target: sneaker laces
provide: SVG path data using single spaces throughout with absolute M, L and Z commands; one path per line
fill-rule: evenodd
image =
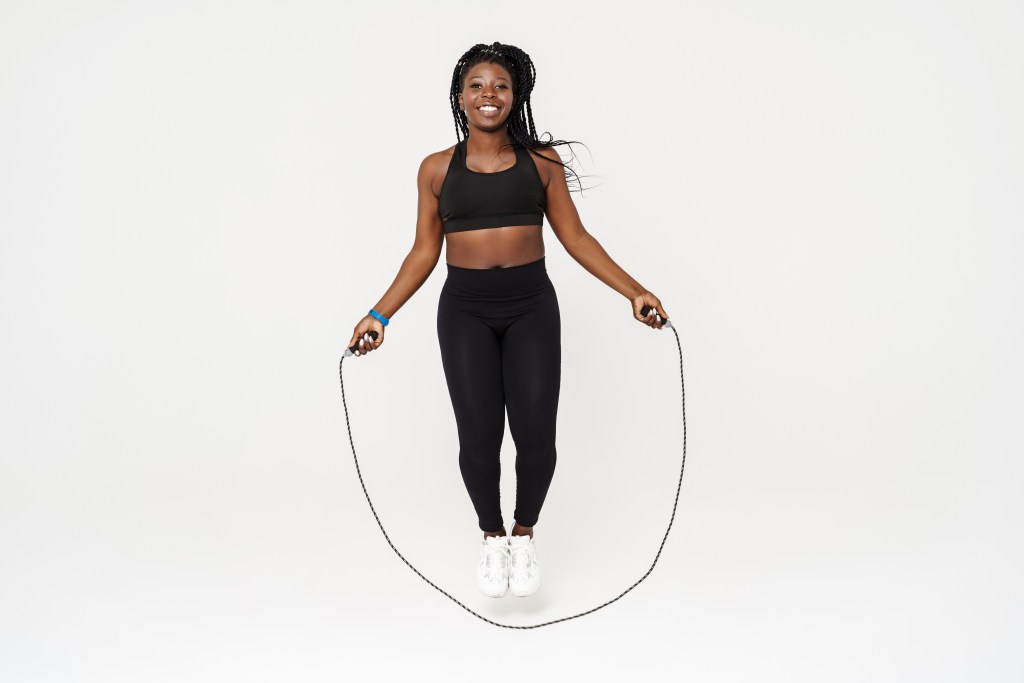
M 530 544 L 519 546 L 513 546 L 511 549 L 511 571 L 515 572 L 522 571 L 528 571 L 532 568 L 533 558 L 532 541 Z
M 484 558 L 485 572 L 489 575 L 494 576 L 495 574 L 490 570 L 497 569 L 498 571 L 497 576 L 500 577 L 501 570 L 508 569 L 509 565 L 508 554 L 506 550 L 499 547 L 497 548 L 489 544 L 485 548 Z

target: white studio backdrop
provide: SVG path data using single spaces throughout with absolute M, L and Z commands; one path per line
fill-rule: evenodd
M 1021 408 L 1022 170 L 1021 5 L 1010 2 L 423 3 L 111 2 L 5 2 L 0 10 L 0 377 L 0 681 L 286 681 L 391 680 L 412 673 L 462 681 L 523 666 L 538 680 L 665 676 L 701 681 L 1020 681 L 1024 668 L 1014 649 L 1024 636 Z M 689 450 L 678 511 L 656 570 L 627 597 L 591 615 L 535 630 L 496 629 L 467 613 L 409 571 L 381 536 L 355 474 L 338 384 L 338 360 L 355 324 L 386 291 L 413 242 L 418 163 L 456 141 L 447 95 L 456 59 L 475 43 L 499 40 L 526 49 L 538 67 L 533 106 L 538 131 L 573 141 L 589 191 L 574 198 L 585 225 L 622 267 L 661 298 L 683 341 Z M 575 614 L 615 597 L 648 570 L 670 517 L 683 444 L 677 353 L 671 330 L 654 331 L 632 320 L 628 301 L 579 267 L 546 227 L 547 263 L 563 313 L 563 367 L 556 475 L 535 533 L 546 582 L 533 598 L 488 600 L 473 585 L 479 530 L 458 469 L 457 433 L 437 348 L 435 317 L 445 260 L 394 318 L 380 351 L 344 363 L 349 412 L 363 475 L 390 538 L 419 570 L 469 606 L 504 624 L 529 625 Z M 507 431 L 502 455 L 504 512 L 511 524 L 515 447 Z

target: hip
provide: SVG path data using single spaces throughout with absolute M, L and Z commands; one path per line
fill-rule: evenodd
M 446 264 L 447 276 L 441 290 L 442 295 L 469 300 L 486 301 L 505 301 L 525 298 L 555 289 L 547 272 L 545 256 L 532 262 L 515 266 L 500 268 L 472 269 Z
M 526 264 L 504 268 L 470 269 L 447 264 L 447 276 L 440 293 L 439 309 L 455 309 L 479 314 L 485 312 L 497 315 L 508 315 L 520 313 L 542 306 L 557 306 L 557 297 L 554 285 L 546 270 L 545 257 Z

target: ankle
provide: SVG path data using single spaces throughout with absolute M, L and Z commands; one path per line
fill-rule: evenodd
M 484 532 L 484 538 L 493 537 L 498 536 L 498 537 L 507 535 L 505 530 L 501 529 L 500 531 Z
M 511 533 L 512 535 L 521 536 L 529 536 L 533 539 L 533 527 L 524 527 L 516 523 L 513 527 Z

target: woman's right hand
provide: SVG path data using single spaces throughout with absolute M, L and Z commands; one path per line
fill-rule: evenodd
M 384 340 L 384 325 L 376 318 L 368 314 L 355 326 L 352 336 L 346 348 L 350 348 L 358 342 L 360 347 L 354 352 L 356 356 L 363 355 L 380 347 Z M 377 337 L 375 341 L 368 333 L 372 330 L 377 332 Z

